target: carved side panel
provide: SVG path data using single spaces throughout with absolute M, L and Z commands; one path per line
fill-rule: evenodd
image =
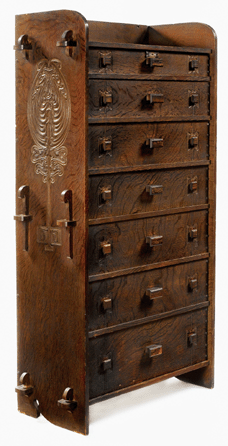
M 18 342 L 18 386 L 21 390 L 20 378 L 25 373 L 29 374 L 32 391 L 29 397 L 22 393 L 18 394 L 18 406 L 20 411 L 35 417 L 39 412 L 47 419 L 55 424 L 84 434 L 88 433 L 88 398 L 86 368 L 86 343 L 85 300 L 87 285 L 86 237 L 87 232 L 86 207 L 87 188 L 85 178 L 87 174 L 86 119 L 86 93 L 87 23 L 80 14 L 69 11 L 53 11 L 51 12 L 16 16 L 16 191 L 23 185 L 29 185 L 29 212 L 33 217 L 29 224 L 28 239 L 28 251 L 24 250 L 24 232 L 23 223 L 16 221 L 17 245 Z M 69 211 L 61 196 L 62 192 L 70 189 L 73 197 L 72 213 L 77 223 L 71 234 L 75 257 L 69 255 L 69 231 L 57 225 L 57 221 L 69 220 Z M 71 30 L 75 44 L 75 51 L 67 51 L 61 44 L 64 35 L 67 42 L 66 30 Z M 62 405 L 58 403 L 63 397 L 69 387 L 73 403 Z M 23 211 L 23 202 L 16 197 L 17 216 Z

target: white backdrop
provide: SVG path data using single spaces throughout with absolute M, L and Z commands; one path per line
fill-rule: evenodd
M 78 1 L 42 0 L 35 2 L 23 0 L 9 0 L 2 3 L 0 22 L 1 36 L 1 55 L 0 83 L 1 103 L 0 114 L 1 142 L 0 153 L 1 211 L 0 226 L 1 248 L 0 341 L 1 350 L 0 375 L 1 392 L 0 411 L 0 443 L 4 446 L 15 444 L 22 446 L 54 445 L 58 446 L 70 443 L 92 445 L 130 445 L 149 444 L 176 446 L 197 446 L 202 444 L 228 446 L 228 424 L 227 401 L 228 395 L 226 369 L 228 365 L 227 351 L 228 275 L 227 269 L 228 239 L 228 195 L 227 191 L 228 175 L 227 167 L 228 163 L 227 106 L 228 102 L 227 77 L 228 68 L 227 45 L 227 0 L 217 0 L 216 4 L 207 0 L 184 2 L 165 0 L 158 2 L 147 1 L 133 2 L 122 0 L 82 0 Z M 108 21 L 149 25 L 192 22 L 202 22 L 214 27 L 218 37 L 218 127 L 217 150 L 218 156 L 217 179 L 217 253 L 216 276 L 216 367 L 214 391 L 182 383 L 175 378 L 95 405 L 90 408 L 90 436 L 85 437 L 54 426 L 41 417 L 36 420 L 18 413 L 15 390 L 16 382 L 16 291 L 15 246 L 15 225 L 13 219 L 15 204 L 14 188 L 15 164 L 15 141 L 14 132 L 15 122 L 14 99 L 14 15 L 52 10 L 69 9 L 78 11 L 88 20 Z

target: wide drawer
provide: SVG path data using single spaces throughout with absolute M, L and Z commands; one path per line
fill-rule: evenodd
M 88 159 L 90 169 L 97 170 L 95 169 L 129 168 L 146 165 L 151 165 L 171 163 L 198 161 L 208 160 L 208 134 L 209 126 L 207 122 L 196 122 L 192 123 L 188 122 L 179 123 L 168 122 L 170 123 L 113 124 L 99 125 L 97 124 L 89 126 L 89 140 Z
M 174 77 L 176 78 L 185 77 L 191 78 L 208 77 L 208 55 L 194 54 L 195 53 L 187 54 L 162 52 L 152 48 L 149 50 L 136 50 L 132 51 L 124 49 L 110 49 L 99 47 L 101 48 L 89 48 L 89 75 L 106 75 L 107 77 L 120 75 L 135 76 L 140 76 L 141 78 L 166 77 Z
M 196 205 L 201 205 L 207 203 L 207 181 L 208 169 L 204 167 L 159 171 L 152 171 L 103 175 L 95 175 L 90 177 L 89 182 L 89 218 L 94 219 L 104 217 L 108 217 L 149 212 L 154 211 Z
M 94 398 L 101 395 L 148 380 L 155 377 L 204 361 L 207 357 L 207 310 L 203 309 L 182 315 L 161 320 L 109 334 L 94 338 L 89 341 L 89 380 L 90 398 Z
M 90 226 L 89 231 L 88 255 L 89 273 L 91 275 L 145 265 L 188 256 L 195 255 L 207 252 L 207 211 L 195 211 L 195 212 L 140 219 L 100 225 Z
M 88 308 L 88 326 L 90 331 L 112 326 L 154 315 L 164 313 L 207 301 L 207 276 L 208 264 L 207 260 L 197 261 L 153 270 L 90 283 L 88 294 L 89 303 Z
M 111 118 L 127 120 L 132 119 L 142 119 L 148 120 L 162 117 L 169 118 L 178 118 L 185 119 L 189 117 L 209 117 L 209 84 L 206 82 L 192 82 L 142 81 L 128 80 L 130 81 L 120 80 L 116 81 L 112 80 L 102 81 L 104 80 L 90 80 L 89 87 L 89 118 L 95 118 L 103 120 Z

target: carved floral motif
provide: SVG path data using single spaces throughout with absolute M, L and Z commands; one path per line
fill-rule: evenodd
M 42 174 L 44 183 L 55 183 L 55 176 L 62 176 L 67 162 L 67 149 L 64 144 L 68 133 L 71 115 L 71 104 L 70 97 L 67 85 L 61 71 L 61 62 L 56 58 L 51 60 L 41 60 L 37 67 L 37 73 L 31 89 L 28 101 L 28 122 L 30 131 L 35 144 L 32 148 L 31 162 L 37 166 L 35 170 L 37 174 Z

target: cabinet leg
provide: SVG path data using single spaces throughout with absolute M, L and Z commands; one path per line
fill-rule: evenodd
M 34 418 L 38 418 L 40 414 L 36 401 L 32 396 L 30 397 L 23 396 L 18 394 L 18 411 L 24 414 L 30 416 Z
M 210 365 L 206 366 L 208 367 L 198 369 L 176 377 L 179 379 L 185 382 L 190 383 L 204 387 L 209 388 L 214 388 L 214 368 Z

